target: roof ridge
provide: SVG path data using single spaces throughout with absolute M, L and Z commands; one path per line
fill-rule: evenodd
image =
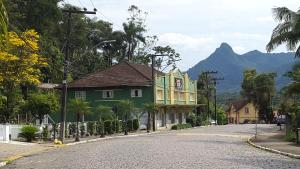
M 153 80 L 149 78 L 136 68 L 131 64 L 134 64 L 129 62 L 129 61 L 123 61 L 126 63 L 136 71 L 144 77 L 149 80 Z

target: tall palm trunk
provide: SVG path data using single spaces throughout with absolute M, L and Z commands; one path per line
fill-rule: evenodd
M 80 115 L 81 114 L 77 113 L 77 117 L 76 126 L 76 137 L 75 141 L 77 142 L 80 141 L 79 136 L 79 121 Z

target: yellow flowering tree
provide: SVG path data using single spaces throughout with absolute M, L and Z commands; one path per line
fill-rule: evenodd
M 40 81 L 42 74 L 40 70 L 41 67 L 47 66 L 46 59 L 39 55 L 39 46 L 38 44 L 39 36 L 36 31 L 32 30 L 28 30 L 19 34 L 15 32 L 8 32 L 6 40 L 2 39 L 0 46 L 0 84 L 3 88 L 3 94 L 6 98 L 6 104 L 4 114 L 4 120 L 8 123 L 10 115 L 14 110 L 14 92 L 20 84 L 30 84 L 37 85 Z

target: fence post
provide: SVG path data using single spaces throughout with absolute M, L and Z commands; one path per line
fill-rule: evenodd
M 4 134 L 5 132 L 4 137 L 4 141 L 9 141 L 10 127 L 10 125 L 9 124 L 5 124 L 4 127 Z

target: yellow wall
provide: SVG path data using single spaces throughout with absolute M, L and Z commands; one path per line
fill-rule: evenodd
M 255 113 L 255 108 L 253 104 L 251 103 L 249 103 L 246 105 L 237 112 L 233 109 L 233 107 L 230 108 L 229 112 L 227 112 L 228 118 L 233 118 L 233 122 L 230 123 L 237 123 L 236 122 L 236 118 L 238 118 L 238 123 L 243 123 L 247 120 L 249 120 L 249 123 L 251 123 L 255 122 L 256 119 L 258 119 L 258 112 Z M 248 108 L 248 112 L 250 113 L 246 113 L 245 109 Z M 229 119 L 227 120 L 230 122 Z M 238 113 L 238 117 L 237 115 Z

